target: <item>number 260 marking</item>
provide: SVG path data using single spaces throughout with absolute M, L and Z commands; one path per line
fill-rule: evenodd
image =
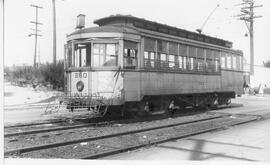
M 75 78 L 87 78 L 87 73 L 75 73 Z

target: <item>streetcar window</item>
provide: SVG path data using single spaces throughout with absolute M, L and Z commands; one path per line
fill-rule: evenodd
M 186 69 L 187 67 L 187 57 L 183 57 L 183 69 Z
M 80 51 L 81 55 L 80 66 L 86 66 L 86 49 L 81 49 L 81 53 Z
M 146 68 L 150 68 L 148 67 L 154 68 L 155 64 L 155 54 L 156 53 L 152 52 L 145 51 L 144 54 L 144 63 Z
M 104 55 L 105 51 L 105 44 L 94 44 L 93 49 L 94 47 L 93 56 L 93 65 L 94 67 L 98 67 L 102 66 L 105 54 Z
M 106 44 L 106 54 L 103 66 L 117 66 L 117 58 L 118 50 L 117 46 L 119 45 L 113 44 Z
M 221 67 L 224 68 L 225 68 L 225 57 L 221 57 Z
M 219 61 L 217 60 L 215 60 L 215 72 L 219 72 Z
M 189 69 L 192 70 L 194 69 L 194 59 L 195 58 L 191 57 L 189 59 Z
M 136 42 L 128 41 L 125 40 L 124 43 L 124 68 L 133 69 L 135 69 L 137 66 L 137 44 Z
M 169 46 L 169 54 L 178 55 L 178 44 L 174 43 L 171 43 L 170 41 Z
M 154 67 L 155 59 L 155 53 L 154 52 L 150 52 L 150 61 L 151 67 Z
M 160 60 L 161 68 L 167 68 L 168 67 L 167 58 L 167 54 L 161 53 L 159 53 Z
M 197 71 L 204 71 L 204 60 L 202 59 L 197 59 Z
M 93 53 L 93 66 L 96 67 L 102 67 L 113 66 L 117 66 L 118 50 L 118 45 L 116 44 L 94 44 L 93 47 L 94 48 Z
M 207 49 L 206 52 L 206 58 L 209 59 L 213 59 L 213 51 L 209 49 Z
M 144 54 L 144 65 L 146 68 L 150 67 L 149 53 L 150 52 L 145 51 Z
M 166 53 L 167 51 L 167 42 L 166 41 L 158 40 L 157 45 L 159 46 L 157 47 L 159 52 Z
M 242 59 L 243 61 L 242 56 L 240 56 L 239 66 L 241 71 L 243 68 L 243 63 Z
M 69 43 L 67 45 L 67 67 L 71 67 L 72 65 L 72 45 L 73 44 Z
M 144 43 L 144 50 L 155 52 L 156 50 L 156 40 L 149 38 L 145 38 Z
M 170 68 L 174 68 L 175 66 L 175 55 L 169 55 L 168 58 L 169 62 L 169 66 Z
M 160 54 L 160 57 L 161 61 L 166 62 L 166 54 Z
M 217 51 L 213 51 L 213 59 L 215 60 L 219 60 L 220 58 L 220 53 Z
M 200 48 L 197 48 L 197 58 L 204 58 L 205 57 L 204 54 L 204 49 Z
M 206 71 L 209 72 L 213 72 L 213 66 L 214 68 L 213 64 L 213 61 L 210 59 L 206 59 L 205 66 Z
M 221 58 L 221 68 L 226 68 L 226 60 L 225 55 L 226 54 L 222 53 Z
M 227 68 L 230 69 L 231 69 L 231 55 L 227 54 Z
M 189 46 L 189 57 L 196 57 L 196 48 L 192 46 Z
M 236 56 L 236 62 L 237 68 L 235 69 L 240 70 L 240 56 Z
M 220 63 L 219 58 L 220 60 L 220 53 L 217 51 L 213 51 L 213 57 L 215 69 L 215 72 L 219 72 Z
M 175 66 L 175 61 L 176 57 L 178 54 L 178 44 L 176 43 L 169 42 L 169 57 L 168 55 L 169 66 L 170 68 L 174 68 Z
M 185 45 L 180 44 L 179 47 L 179 55 L 186 56 L 187 56 L 187 46 Z
M 90 66 L 91 52 L 91 44 L 89 43 L 78 43 L 80 44 L 75 44 L 75 49 L 74 47 L 75 53 L 74 51 L 73 66 L 76 67 L 81 67 Z
M 135 69 L 137 65 L 137 50 L 133 49 L 131 49 L 125 48 L 124 51 L 124 67 L 127 68 L 131 69 Z
M 149 59 L 149 52 L 145 51 L 144 54 L 144 59 Z
M 183 57 L 181 56 L 178 57 L 179 67 L 181 69 L 183 69 Z
M 236 57 L 234 55 L 232 58 L 232 65 L 233 69 L 236 69 Z

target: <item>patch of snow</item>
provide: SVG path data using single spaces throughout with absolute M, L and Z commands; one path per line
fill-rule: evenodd
M 62 94 L 60 93 L 62 92 L 55 91 L 51 91 L 47 89 L 35 89 L 29 86 L 25 87 L 23 87 L 15 86 L 8 82 L 5 82 L 4 85 L 4 92 L 9 94 L 9 95 L 4 97 L 4 105 L 7 106 L 12 105 L 27 104 L 36 103 L 47 99 L 54 96 Z

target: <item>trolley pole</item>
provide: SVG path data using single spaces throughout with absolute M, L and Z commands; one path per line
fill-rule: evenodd
M 29 22 L 35 24 L 35 29 L 31 29 L 35 31 L 35 32 L 28 35 L 29 37 L 33 35 L 34 37 L 35 35 L 35 40 L 34 55 L 34 62 L 33 66 L 36 67 L 37 67 L 36 59 L 37 53 L 37 42 L 38 36 L 42 37 L 40 36 L 42 35 L 38 34 L 39 29 L 38 31 L 38 25 L 42 25 L 42 23 L 38 22 L 38 9 L 44 8 L 43 7 L 31 4 L 30 6 L 35 8 L 36 10 L 36 17 L 35 21 L 31 21 Z
M 254 75 L 254 27 L 253 29 L 254 23 L 254 19 L 263 17 L 261 16 L 255 16 L 254 9 L 254 8 L 261 7 L 263 6 L 261 5 L 255 5 L 255 1 L 253 0 L 243 0 L 243 2 L 242 4 L 238 4 L 242 6 L 240 12 L 243 13 L 236 16 L 240 18 L 238 19 L 245 21 L 245 23 L 247 27 L 249 32 L 250 42 L 250 75 Z

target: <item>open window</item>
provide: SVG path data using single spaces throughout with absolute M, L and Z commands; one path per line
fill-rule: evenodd
M 196 62 L 195 59 L 196 61 L 196 48 L 192 46 L 189 46 L 189 52 L 188 50 L 189 58 L 189 70 L 194 70 Z
M 157 62 L 156 45 L 156 40 L 149 38 L 145 38 L 144 41 L 144 67 L 147 68 L 153 68 L 157 67 Z
M 167 55 L 168 57 L 167 52 L 167 42 L 162 40 L 157 40 L 157 44 L 158 60 L 161 68 L 164 69 L 168 68 L 169 67 L 168 62 Z
M 187 46 L 185 45 L 179 44 L 179 57 L 178 55 L 179 67 L 181 69 L 187 69 L 187 60 L 188 62 L 187 58 L 188 60 L 187 55 L 188 55 L 187 52 Z
M 144 51 L 144 67 L 149 68 L 154 68 L 155 66 L 155 53 L 153 52 L 148 51 Z
M 197 71 L 201 72 L 204 71 L 205 71 L 205 68 L 204 65 L 205 67 L 204 63 L 204 59 L 198 58 L 197 59 Z
M 175 60 L 176 56 L 174 55 L 168 55 L 168 58 L 169 68 L 174 68 L 175 66 Z
M 138 52 L 137 47 L 137 43 L 129 41 L 124 41 L 124 68 L 129 69 L 135 69 L 137 66 L 137 54 Z
M 83 67 L 90 66 L 91 64 L 91 43 L 78 43 L 74 45 L 74 54 L 73 61 L 72 65 L 75 67 Z

